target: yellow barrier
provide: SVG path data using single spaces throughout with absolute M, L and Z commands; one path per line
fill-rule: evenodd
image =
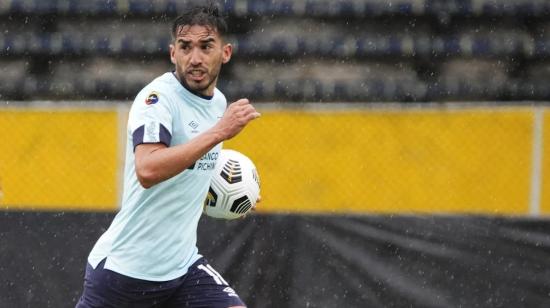
M 234 140 L 226 143 L 226 147 L 238 149 L 251 156 L 256 163 L 262 179 L 262 194 L 265 200 L 259 210 L 269 212 L 407 212 L 527 214 L 529 209 L 533 112 L 527 109 L 473 109 L 469 110 L 408 110 L 396 111 L 314 112 L 294 111 L 264 112 L 263 117 Z
M 300 212 L 447 213 L 474 213 L 511 215 L 550 212 L 550 167 L 550 112 L 544 112 L 540 146 L 542 159 L 537 174 L 533 172 L 534 160 L 535 108 L 517 108 L 487 107 L 463 109 L 424 108 L 416 109 L 381 109 L 263 110 L 263 116 L 244 130 L 242 134 L 226 143 L 224 147 L 238 149 L 254 160 L 261 174 L 263 203 L 259 207 L 260 212 Z M 2 208 L 15 209 L 116 210 L 119 197 L 119 173 L 124 140 L 119 140 L 118 131 L 126 126 L 124 118 L 128 110 L 50 110 L 0 109 L 0 186 L 3 190 Z M 540 179 L 539 199 L 533 187 L 535 175 Z
M 541 146 L 543 152 L 541 168 L 542 180 L 541 205 L 541 211 L 546 214 L 550 214 L 550 111 L 546 110 L 544 113 L 543 139 L 542 137 L 543 142 Z
M 77 209 L 91 210 L 116 209 L 118 200 L 117 182 L 118 144 L 118 120 L 116 111 L 56 110 L 38 110 L 12 109 L 10 110 L 0 110 L 0 139 L 2 143 L 0 154 L 0 179 L 3 192 L 2 207 L 12 209 Z

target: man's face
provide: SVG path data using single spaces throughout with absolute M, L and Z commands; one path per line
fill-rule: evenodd
M 216 84 L 222 63 L 227 63 L 230 59 L 233 47 L 229 44 L 225 44 L 217 31 L 209 27 L 197 25 L 192 26 L 183 26 L 177 29 L 176 37 L 173 44 L 170 45 L 170 54 L 172 63 L 175 64 L 176 74 L 180 81 L 185 83 L 190 89 L 203 95 L 209 96 L 213 95 Z

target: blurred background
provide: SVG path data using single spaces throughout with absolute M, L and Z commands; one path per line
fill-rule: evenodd
M 228 41 L 234 45 L 233 60 L 223 67 L 218 87 L 230 101 L 247 96 L 262 113 L 262 118 L 225 145 L 251 157 L 260 172 L 263 200 L 257 212 L 246 219 L 226 222 L 203 217 L 199 229 L 199 249 L 252 307 L 550 307 L 550 89 L 550 0 L 225 0 L 215 1 L 228 19 Z M 156 77 L 172 69 L 168 54 L 171 22 L 187 5 L 203 1 L 152 0 L 0 0 L 0 307 L 73 307 L 80 295 L 87 254 L 101 233 L 108 227 L 119 206 L 128 109 L 138 91 Z
M 398 0 L 394 1 L 362 0 L 329 1 L 319 0 L 279 1 L 254 0 L 221 1 L 220 6 L 228 17 L 231 35 L 228 39 L 236 48 L 234 60 L 226 67 L 219 87 L 230 97 L 249 96 L 258 101 L 276 102 L 377 101 L 423 102 L 428 101 L 525 101 L 545 101 L 550 97 L 550 91 L 546 85 L 550 77 L 550 2 L 543 0 Z M 3 100 L 64 99 L 97 99 L 113 101 L 131 99 L 142 86 L 161 73 L 171 68 L 168 53 L 170 22 L 189 1 L 163 0 L 61 1 L 5 0 L 0 2 L 1 25 L 0 48 L 2 52 L 0 90 Z

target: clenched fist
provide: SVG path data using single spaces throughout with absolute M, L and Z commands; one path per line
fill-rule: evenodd
M 237 135 L 249 122 L 261 116 L 256 110 L 250 103 L 248 99 L 240 99 L 235 102 L 229 105 L 220 121 L 216 124 L 217 128 L 221 130 L 224 141 L 230 139 Z

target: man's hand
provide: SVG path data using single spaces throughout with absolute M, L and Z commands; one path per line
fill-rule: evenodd
M 261 116 L 250 103 L 248 99 L 239 99 L 239 100 L 229 105 L 220 121 L 216 125 L 216 129 L 219 129 L 222 135 L 223 140 L 228 140 L 232 138 L 242 131 L 243 128 L 251 121 Z

